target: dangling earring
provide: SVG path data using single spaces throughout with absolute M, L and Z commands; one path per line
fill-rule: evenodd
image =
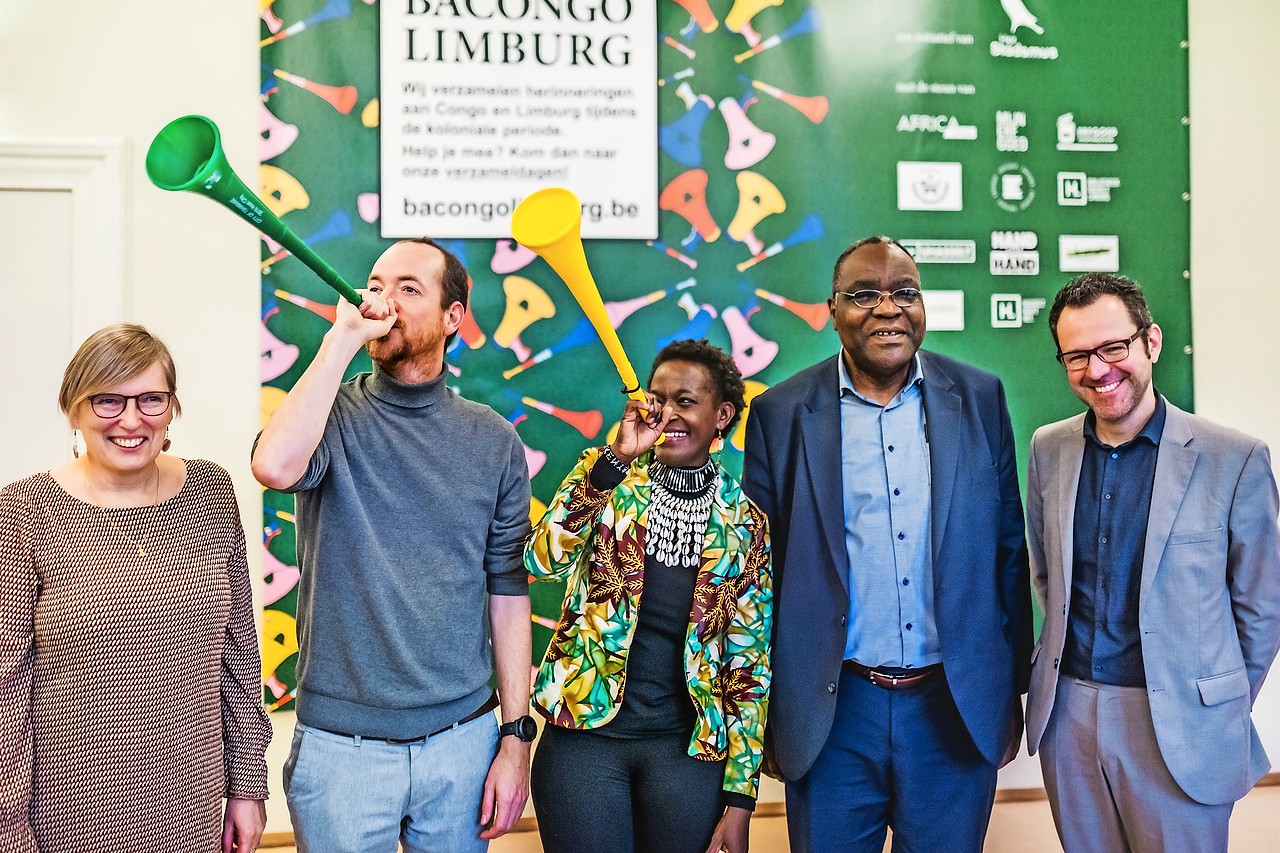
M 718 466 L 720 463 L 720 455 L 724 445 L 723 434 L 723 429 L 717 429 L 716 436 L 711 445 L 710 452 Z
M 77 430 L 73 429 L 73 436 L 72 445 L 73 457 L 77 459 L 81 456 L 80 445 L 81 433 Z
M 162 452 L 167 452 L 170 448 L 172 443 L 170 439 L 170 427 L 166 427 L 166 431 L 165 438 L 162 444 Z

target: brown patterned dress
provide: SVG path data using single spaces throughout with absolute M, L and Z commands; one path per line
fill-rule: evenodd
M 261 703 L 261 674 L 243 532 L 230 479 L 223 469 L 207 461 L 187 461 L 187 480 L 177 495 L 155 507 L 103 509 L 71 497 L 45 472 L 0 489 L 0 853 L 111 853 L 127 851 L 216 851 L 220 846 L 223 797 L 267 798 L 265 751 L 271 730 Z

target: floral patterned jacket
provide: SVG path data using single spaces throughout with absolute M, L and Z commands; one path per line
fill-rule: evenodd
M 642 596 L 650 486 L 647 455 L 636 461 L 620 485 L 607 492 L 593 488 L 588 475 L 603 449 L 588 448 L 562 484 L 525 547 L 525 566 L 535 578 L 567 579 L 564 607 L 535 682 L 534 706 L 552 724 L 571 729 L 594 729 L 610 721 L 618 711 L 625 687 L 627 658 Z M 773 609 L 768 526 L 764 514 L 744 495 L 738 482 L 721 470 L 721 484 L 713 500 L 684 649 L 685 681 L 697 715 L 688 754 L 698 759 L 726 761 L 723 790 L 756 797 L 770 681 L 769 654 Z

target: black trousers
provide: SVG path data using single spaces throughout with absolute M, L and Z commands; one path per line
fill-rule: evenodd
M 704 853 L 724 808 L 721 799 L 724 761 L 701 761 L 688 755 L 689 735 L 670 735 L 636 739 L 613 738 L 588 731 L 567 730 L 547 724 L 536 747 L 531 770 L 531 788 L 543 849 L 551 853 Z

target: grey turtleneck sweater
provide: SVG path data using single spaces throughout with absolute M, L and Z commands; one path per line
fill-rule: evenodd
M 404 385 L 377 368 L 341 385 L 320 443 L 301 479 L 287 491 L 296 492 L 297 550 L 301 574 L 298 603 L 298 719 L 313 727 L 371 737 L 414 738 L 440 729 L 476 710 L 488 697 L 493 669 L 486 611 L 487 595 L 528 595 L 528 584 L 521 557 L 529 529 L 530 488 L 523 448 L 513 426 L 488 407 L 461 398 L 444 384 L 444 375 L 424 384 Z

